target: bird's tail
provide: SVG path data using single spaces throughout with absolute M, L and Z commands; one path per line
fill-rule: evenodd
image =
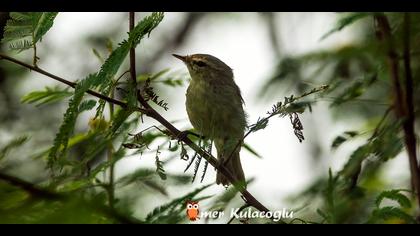
M 246 188 L 246 182 L 240 159 L 240 145 L 232 154 L 233 148 L 227 148 L 226 141 L 219 140 L 215 140 L 215 146 L 217 150 L 217 154 L 219 162 L 232 174 L 236 183 L 242 185 Z M 219 171 L 217 171 L 216 182 L 217 184 L 221 184 L 224 186 L 230 185 L 230 181 Z

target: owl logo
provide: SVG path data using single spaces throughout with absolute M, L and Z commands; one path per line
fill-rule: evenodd
M 187 216 L 188 217 L 190 221 L 195 221 L 200 218 L 199 217 L 198 201 L 187 201 L 186 204 L 187 208 L 186 212 Z

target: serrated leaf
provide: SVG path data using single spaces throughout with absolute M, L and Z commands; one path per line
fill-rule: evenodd
M 364 145 L 360 146 L 351 154 L 351 155 L 349 160 L 342 169 L 339 174 L 344 176 L 348 178 L 352 177 L 354 174 L 358 172 L 362 163 L 371 153 L 371 145 L 367 144 Z
M 141 168 L 132 173 L 122 177 L 116 181 L 117 184 L 123 186 L 129 185 L 129 184 L 137 182 L 141 182 L 149 180 L 160 179 L 160 177 L 157 177 L 156 171 L 152 169 L 149 169 Z M 188 175 L 166 174 L 167 179 L 167 183 L 173 184 L 176 185 L 185 184 L 189 184 L 190 182 L 190 176 Z
M 129 34 L 128 40 L 123 40 L 119 45 L 119 47 L 112 51 L 111 55 L 107 58 L 105 62 L 102 66 L 98 74 L 98 80 L 95 86 L 99 86 L 99 92 L 107 95 L 111 91 L 113 84 L 113 78 L 116 74 L 124 61 L 129 52 L 130 48 L 135 47 L 139 44 L 142 38 L 146 35 L 150 34 L 153 29 L 160 23 L 163 18 L 163 13 L 157 13 L 155 12 L 150 15 L 144 18 L 139 22 Z M 97 109 L 97 117 L 102 115 L 105 104 L 105 100 L 100 100 L 100 104 Z M 129 106 L 134 104 L 128 102 Z
M 159 154 L 160 154 L 159 150 L 157 150 L 155 158 L 156 172 L 162 180 L 166 180 L 167 177 L 165 171 L 163 167 L 163 162 L 159 160 Z
M 363 12 L 358 12 L 356 13 L 350 13 L 344 17 L 340 18 L 337 23 L 335 27 L 322 36 L 320 40 L 323 40 L 328 37 L 332 34 L 336 32 L 340 31 L 346 27 L 354 23 L 359 20 L 371 15 L 371 13 Z
M 58 13 L 59 12 L 44 12 L 40 13 L 37 14 L 39 14 L 38 18 L 34 23 L 34 41 L 35 43 L 42 39 L 42 36 L 52 27 L 53 23 L 54 20 Z
M 362 79 L 360 80 L 356 80 L 347 87 L 342 93 L 338 95 L 336 99 L 331 103 L 330 107 L 335 107 L 347 102 L 352 101 L 356 98 L 357 98 L 363 95 L 367 90 L 377 79 L 377 75 L 378 74 L 375 73 L 367 75 Z
M 89 99 L 91 100 L 86 100 L 82 102 L 81 103 L 79 106 L 79 113 L 90 110 L 94 108 L 97 102 L 95 101 L 97 100 L 95 100 Z
M 149 179 L 153 177 L 155 175 L 155 171 L 150 169 L 138 169 L 133 173 L 129 174 L 118 179 L 116 183 L 121 185 L 124 186 L 130 184 L 139 180 Z
M 10 49 L 20 52 L 27 49 L 32 48 L 34 44 L 41 40 L 42 36 L 45 35 L 52 26 L 54 20 L 58 13 L 59 12 L 10 12 L 10 18 L 7 22 L 4 31 L 4 36 L 1 42 L 8 42 Z
M 76 85 L 73 97 L 70 99 L 68 107 L 64 115 L 63 121 L 56 136 L 54 140 L 53 145 L 50 150 L 48 158 L 48 163 L 50 168 L 58 158 L 64 156 L 66 152 L 69 138 L 73 132 L 76 121 L 79 114 L 79 106 L 82 101 L 84 94 L 91 86 L 95 81 L 97 79 L 96 74 L 93 74 L 88 76 L 83 80 Z
M 410 199 L 401 193 L 399 192 L 407 190 L 404 190 L 397 189 L 395 190 L 384 191 L 376 198 L 375 203 L 378 208 L 379 208 L 381 204 L 384 199 L 388 199 L 393 200 L 399 203 L 400 206 L 404 208 L 410 208 L 412 204 L 411 203 Z
M 114 116 L 112 120 L 111 126 L 108 132 L 107 136 L 114 135 L 118 130 L 123 123 L 123 122 L 127 120 L 127 118 L 135 111 L 131 110 L 123 109 L 119 109 L 115 115 Z
M 177 198 L 170 202 L 166 204 L 157 207 L 152 210 L 147 216 L 145 220 L 146 222 L 151 223 L 158 223 L 156 222 L 163 223 L 165 222 L 168 223 L 173 221 L 166 218 L 169 216 L 175 217 L 173 216 L 179 216 L 179 214 L 185 210 L 185 204 L 186 200 L 191 200 L 195 198 L 199 193 L 211 186 L 211 184 L 209 184 L 195 190 L 181 197 Z M 181 216 L 180 218 L 177 218 L 177 221 L 182 220 Z M 182 216 L 185 217 L 187 216 Z
M 14 139 L 13 139 L 5 145 L 0 149 L 0 160 L 1 160 L 12 150 L 19 147 L 28 141 L 28 137 L 26 136 L 20 136 L 22 137 L 18 137 Z
M 50 87 L 46 87 L 45 90 L 39 91 L 34 91 L 27 94 L 22 97 L 21 100 L 22 103 L 31 103 L 29 104 L 35 103 L 35 106 L 39 106 L 47 104 L 56 102 L 68 97 L 70 97 L 73 93 L 68 90 L 70 89 L 67 88 L 63 89 L 56 87 L 52 88 Z
M 416 224 L 417 222 L 413 217 L 402 210 L 398 208 L 394 207 L 386 206 L 388 207 L 383 207 L 379 209 L 375 209 L 372 214 L 370 221 L 384 220 L 388 220 L 394 218 L 401 219 L 405 221 L 407 223 Z

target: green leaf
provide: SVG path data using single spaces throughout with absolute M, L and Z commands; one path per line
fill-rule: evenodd
M 285 111 L 288 113 L 291 113 L 296 112 L 300 114 L 301 114 L 306 110 L 304 109 L 309 108 L 311 111 L 311 102 L 296 102 L 292 103 L 287 107 Z
M 134 111 L 133 110 L 119 109 L 114 116 L 112 120 L 111 126 L 108 132 L 108 136 L 110 135 L 114 135 L 118 130 L 120 127 Z
M 127 55 L 128 55 L 130 48 L 135 47 L 139 44 L 142 38 L 146 35 L 150 34 L 153 29 L 160 23 L 163 18 L 163 13 L 152 13 L 151 15 L 144 18 L 139 22 L 129 34 L 128 40 L 124 40 L 120 43 L 118 48 L 116 48 L 106 60 L 102 66 L 98 74 L 98 79 L 96 84 L 95 82 L 95 86 L 99 86 L 99 92 L 100 92 L 106 95 L 111 91 L 113 84 L 113 77 L 115 76 Z M 105 104 L 105 100 L 100 100 L 100 104 L 97 109 L 97 117 L 101 115 L 103 111 Z
M 323 40 L 328 37 L 332 34 L 342 30 L 343 29 L 348 26 L 359 20 L 371 15 L 371 13 L 363 12 L 358 12 L 354 13 L 350 13 L 344 17 L 340 18 L 337 23 L 335 27 L 322 36 L 320 40 Z
M 398 137 L 399 130 L 401 126 L 401 122 L 390 121 L 389 123 L 386 123 L 380 127 L 377 127 L 372 137 L 368 139 L 366 143 L 358 147 L 351 155 L 349 160 L 340 172 L 340 174 L 348 178 L 350 178 L 357 174 L 361 167 L 362 163 L 366 158 L 371 157 L 376 157 L 376 161 L 386 161 L 398 155 L 401 151 L 403 147 L 403 142 L 399 136 Z
M 239 192 L 234 186 L 230 186 L 224 193 L 220 195 L 216 198 L 214 200 L 211 207 L 210 206 L 210 210 L 223 211 L 225 210 L 227 206 L 235 197 L 238 193 Z M 247 181 L 247 185 L 248 185 L 254 181 L 254 179 L 252 179 Z
M 154 179 L 147 179 L 149 180 L 145 180 L 141 181 L 142 184 L 152 190 L 161 194 L 165 196 L 169 196 L 168 195 L 166 188 L 161 182 Z
M 150 169 L 145 169 L 141 168 L 143 169 L 139 169 L 132 173 L 122 177 L 116 181 L 116 183 L 122 185 L 120 186 L 125 186 L 134 182 L 153 178 L 154 174 L 155 176 L 155 171 Z
M 340 94 L 337 97 L 331 104 L 330 106 L 332 107 L 336 107 L 346 102 L 353 101 L 354 101 L 354 99 L 359 97 L 363 95 L 366 91 L 377 79 L 377 75 L 376 73 L 372 73 L 372 74 L 365 75 L 363 79 L 355 81 Z
M 350 139 L 358 135 L 358 132 L 356 131 L 345 131 L 343 135 L 337 136 L 333 141 L 331 147 L 332 149 L 336 149 L 342 144 L 349 139 Z
M 407 223 L 416 224 L 417 222 L 413 217 L 402 210 L 398 208 L 394 207 L 391 207 L 387 206 L 389 207 L 384 207 L 379 209 L 375 209 L 372 214 L 372 216 L 370 220 L 370 222 L 375 222 L 378 220 L 389 220 L 395 218 L 403 220 Z
M 70 97 L 73 93 L 69 91 L 69 89 L 68 88 L 62 89 L 58 87 L 50 88 L 52 87 L 46 87 L 45 90 L 39 91 L 34 91 L 27 94 L 22 97 L 21 100 L 22 103 L 35 103 L 35 106 L 40 106 L 46 104 L 53 103 L 61 100 L 65 98 Z
M 369 143 L 358 147 L 351 155 L 349 160 L 342 169 L 339 174 L 344 176 L 348 178 L 350 178 L 359 171 L 363 161 L 371 154 L 371 146 Z
M 161 181 L 160 177 L 157 177 L 156 171 L 152 169 L 141 168 L 130 174 L 124 176 L 117 180 L 116 183 L 121 186 L 125 186 L 134 183 L 143 183 L 146 181 L 152 181 L 157 183 L 161 182 Z M 189 175 L 166 174 L 167 178 L 166 182 L 174 185 L 189 184 L 191 179 Z M 144 184 L 147 185 L 147 183 Z
M 184 213 L 186 209 L 185 204 L 187 200 L 192 200 L 200 193 L 204 190 L 211 186 L 213 184 L 209 184 L 195 190 L 166 204 L 157 207 L 148 214 L 145 220 L 148 223 L 177 223 L 181 221 L 187 217 L 185 216 L 180 216 L 179 213 Z M 199 199 L 194 199 L 197 200 Z
M 162 12 L 154 12 L 149 16 L 145 17 L 141 22 L 137 24 L 134 28 L 129 34 L 129 39 L 128 41 L 130 45 L 130 48 L 133 47 L 137 46 L 144 37 L 145 36 L 150 34 L 154 28 L 156 28 L 163 19 L 164 17 L 164 13 Z
M 245 149 L 245 150 L 249 151 L 249 152 L 258 158 L 262 159 L 262 156 L 253 149 L 249 144 L 245 143 L 242 145 Z
M 159 176 L 162 180 L 166 180 L 167 177 L 165 173 L 165 170 L 164 170 L 162 161 L 159 160 L 159 153 L 160 155 L 159 146 L 158 149 L 156 152 L 155 160 L 156 170 L 156 174 L 157 172 Z
M 121 147 L 117 150 L 118 151 L 114 153 L 113 158 L 111 161 L 103 162 L 97 166 L 93 169 L 91 171 L 89 175 L 89 178 L 96 178 L 98 173 L 105 171 L 109 167 L 117 162 L 126 155 L 125 149 Z M 109 143 L 109 139 L 105 142 Z
M 79 113 L 81 113 L 81 112 L 90 110 L 94 108 L 97 102 L 95 101 L 97 100 L 95 100 L 89 99 L 91 100 L 86 100 L 82 102 L 81 103 L 79 106 Z
M 399 203 L 400 206 L 404 208 L 410 208 L 412 204 L 411 203 L 410 199 L 401 193 L 399 192 L 403 191 L 407 191 L 408 190 L 395 189 L 397 190 L 384 191 L 376 198 L 375 202 L 377 207 L 378 207 L 379 209 L 380 205 L 384 199 L 388 199 L 393 200 Z
M 34 21 L 34 43 L 35 43 L 42 39 L 42 36 L 45 35 L 52 26 L 53 24 L 53 22 L 58 13 L 59 12 L 44 12 L 40 13 L 36 13 L 37 17 L 38 17 L 37 20 Z
M 93 53 L 99 61 L 100 62 L 103 64 L 105 61 L 100 54 L 95 48 L 92 48 L 92 51 Z
M 170 71 L 170 68 L 165 68 L 167 69 L 164 69 L 154 74 L 150 77 L 150 81 L 152 81 L 158 78 L 159 78 Z
M 41 40 L 42 36 L 46 34 L 48 30 L 52 27 L 54 20 L 58 13 L 59 12 L 10 12 L 10 18 L 7 22 L 4 31 L 4 36 L 1 42 L 8 42 L 10 49 L 15 50 L 19 52 L 33 47 L 37 42 Z
M 326 213 L 321 210 L 322 209 L 317 209 L 316 211 L 318 215 L 319 215 L 325 220 L 328 222 L 330 221 L 330 216 Z
M 28 137 L 26 136 L 22 136 L 17 138 L 16 138 L 12 140 L 0 149 L 0 160 L 2 160 L 8 153 L 9 152 L 14 149 L 19 147 L 25 143 L 26 141 L 27 143 Z
M 60 157 L 65 155 L 66 153 L 69 138 L 73 132 L 76 121 L 79 114 L 79 106 L 83 98 L 84 94 L 91 86 L 95 82 L 96 78 L 96 74 L 87 76 L 87 78 L 81 81 L 76 85 L 73 97 L 69 100 L 69 105 L 64 115 L 63 121 L 57 134 L 56 135 L 52 148 L 50 150 L 48 158 L 48 163 L 51 168 L 55 160 Z
M 373 149 L 373 153 L 382 161 L 386 161 L 391 159 L 397 156 L 403 149 L 404 145 L 403 138 L 399 135 L 402 125 L 402 120 L 397 121 L 390 121 L 378 129 L 377 135 L 370 140 Z

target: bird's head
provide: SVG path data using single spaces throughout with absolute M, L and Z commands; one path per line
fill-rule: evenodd
M 208 80 L 213 78 L 217 78 L 219 79 L 224 77 L 233 78 L 233 73 L 231 68 L 219 59 L 211 55 L 205 54 L 196 54 L 184 56 L 178 55 L 173 53 L 172 55 L 185 63 L 193 80 L 200 79 Z

